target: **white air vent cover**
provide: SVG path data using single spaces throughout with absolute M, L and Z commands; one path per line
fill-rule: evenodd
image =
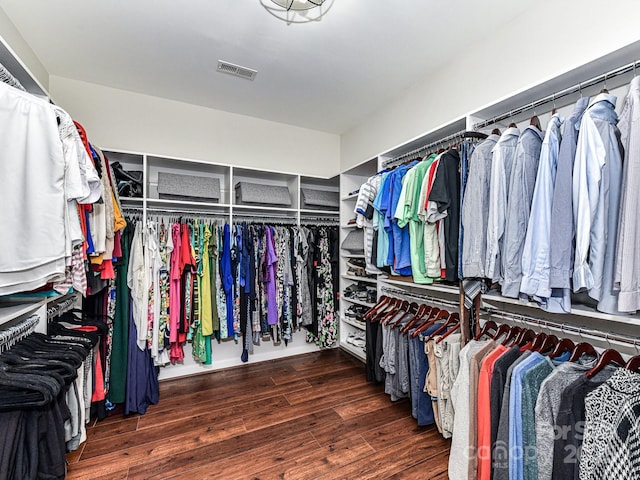
M 258 70 L 255 70 L 237 65 L 227 62 L 219 60 L 217 67 L 218 72 L 226 73 L 232 75 L 250 80 L 254 80 Z

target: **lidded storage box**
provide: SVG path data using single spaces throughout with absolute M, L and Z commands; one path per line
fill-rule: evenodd
M 237 183 L 235 186 L 236 203 L 240 205 L 263 205 L 283 207 L 290 207 L 292 202 L 289 190 L 286 186 L 269 185 L 253 183 L 243 181 Z
M 220 179 L 213 177 L 208 177 L 176 174 L 164 172 L 158 172 L 158 186 L 157 186 L 159 198 L 163 199 L 219 203 L 221 194 L 220 185 Z

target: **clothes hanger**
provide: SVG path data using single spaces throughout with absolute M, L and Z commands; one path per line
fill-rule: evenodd
M 491 133 L 493 135 L 501 135 L 501 133 L 499 129 L 498 128 L 494 128 Z
M 432 309 L 432 307 L 425 305 L 427 304 L 422 304 L 412 319 L 403 326 L 400 331 L 404 334 L 407 334 L 412 327 L 417 324 L 423 319 L 425 315 L 429 315 Z
M 384 307 L 390 302 L 391 298 L 385 295 L 382 295 L 378 300 L 376 304 L 367 312 L 363 315 L 364 320 L 365 319 L 369 319 L 377 314 L 380 309 Z
M 443 340 L 445 339 L 461 328 L 461 324 L 459 318 L 459 314 L 456 313 L 452 314 L 456 316 L 455 321 L 456 322 L 453 326 L 437 339 L 435 343 L 438 344 Z
M 612 349 L 606 349 L 599 358 L 595 366 L 590 370 L 586 374 L 587 378 L 591 378 L 604 369 L 608 364 L 614 363 L 620 366 L 625 366 L 626 364 L 620 353 L 616 350 Z
M 410 304 L 408 301 L 405 300 L 401 302 L 399 307 L 395 314 L 391 316 L 387 315 L 383 321 L 380 322 L 384 325 L 390 325 L 392 321 L 396 322 L 401 320 L 405 316 L 408 311 Z
M 506 324 L 501 324 L 497 329 L 497 330 L 493 336 L 493 340 L 498 341 L 498 339 L 502 337 L 504 335 L 508 335 L 510 332 L 512 327 L 510 325 Z
M 515 326 L 510 329 L 510 331 L 508 335 L 502 343 L 503 346 L 510 346 L 516 343 L 517 337 L 518 339 L 522 331 L 522 327 Z
M 407 313 L 411 314 L 415 316 L 419 308 L 418 304 L 415 302 L 413 302 L 409 304 L 407 311 Z M 399 319 L 394 322 L 391 326 L 391 330 L 392 329 L 396 328 L 399 324 L 403 317 L 400 317 Z
M 535 107 L 534 109 L 534 113 L 530 120 L 530 124 L 531 126 L 535 126 L 537 129 L 541 131 L 542 129 L 540 121 L 537 115 L 536 116 Z M 532 106 L 533 108 L 533 103 Z
M 525 329 L 522 334 L 521 337 L 517 343 L 520 347 L 529 350 L 536 336 L 536 334 L 533 330 L 529 329 Z
M 591 356 L 598 357 L 598 355 L 594 347 L 590 344 L 586 342 L 579 342 L 574 348 L 570 357 L 568 361 L 570 362 L 574 362 L 579 359 L 582 355 L 586 354 Z
M 625 364 L 625 368 L 631 371 L 637 372 L 640 368 L 640 355 L 636 355 L 636 356 L 630 358 L 628 362 Z
M 606 73 L 604 76 L 604 78 L 603 87 L 601 91 L 600 90 L 601 95 L 603 93 L 607 94 L 609 93 L 609 89 L 608 91 L 606 83 L 607 77 Z
M 425 341 L 429 341 L 433 339 L 437 336 L 444 332 L 450 327 L 456 324 L 459 324 L 459 315 L 456 313 L 451 313 L 447 318 L 445 322 L 441 325 L 433 332 L 427 336 L 426 335 Z
M 554 349 L 550 354 L 549 357 L 553 359 L 558 357 L 567 351 L 572 351 L 575 347 L 574 342 L 567 338 L 563 338 L 557 343 Z
M 478 341 L 485 335 L 490 335 L 491 329 L 495 332 L 498 328 L 496 323 L 492 320 L 487 320 L 484 324 L 481 330 L 477 336 L 475 338 L 476 341 Z
M 387 320 L 395 315 L 399 311 L 402 304 L 402 300 L 393 297 L 389 305 L 389 310 L 383 311 L 377 316 L 371 319 L 372 323 L 377 321 L 383 324 Z
M 540 347 L 538 351 L 539 353 L 543 354 L 546 352 L 554 351 L 553 350 L 558 343 L 559 341 L 558 337 L 554 335 L 550 334 L 548 334 L 545 340 Z
M 540 352 L 541 347 L 543 346 L 547 338 L 547 334 L 543 332 L 539 332 L 534 339 L 531 347 L 531 351 Z
M 413 338 L 417 337 L 420 333 L 426 330 L 436 323 L 440 320 L 443 319 L 449 315 L 449 312 L 435 308 L 432 312 L 436 311 L 435 315 L 432 320 L 428 320 L 415 329 L 411 336 Z

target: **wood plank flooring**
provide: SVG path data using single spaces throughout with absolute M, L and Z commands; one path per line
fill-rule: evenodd
M 340 350 L 331 350 L 231 369 L 160 383 L 160 404 L 150 407 L 145 416 L 113 416 L 88 428 L 86 441 L 79 450 L 68 455 L 69 466 L 67 478 L 71 480 L 90 479 L 128 480 L 133 479 L 253 479 L 257 480 L 278 479 L 446 479 L 450 443 L 442 438 L 434 427 L 419 428 L 410 414 L 410 403 L 406 400 L 392 403 L 381 387 L 366 383 L 363 364 Z

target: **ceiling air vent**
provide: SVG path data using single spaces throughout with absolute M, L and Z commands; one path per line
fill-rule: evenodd
M 218 72 L 226 73 L 232 75 L 250 80 L 254 80 L 254 79 L 257 74 L 257 70 L 255 70 L 237 65 L 227 62 L 219 60 L 217 67 Z

